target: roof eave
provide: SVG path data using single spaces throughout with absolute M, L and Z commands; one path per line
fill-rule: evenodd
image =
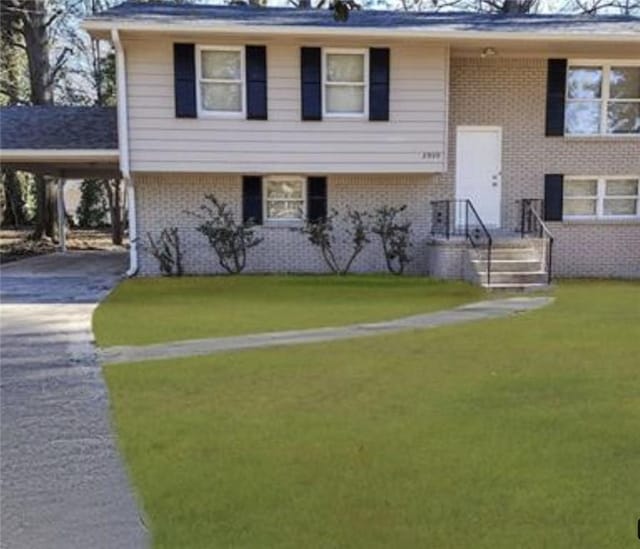
M 42 162 L 47 162 L 53 159 L 61 159 L 82 162 L 96 160 L 117 161 L 119 157 L 119 153 L 118 149 L 65 149 L 51 147 L 47 148 L 6 148 L 0 149 L 0 160 L 5 162 L 29 160 L 35 163 Z
M 117 20 L 86 20 L 80 25 L 84 30 L 100 38 L 106 38 L 112 29 L 123 31 L 161 33 L 174 32 L 185 32 L 203 34 L 215 32 L 227 34 L 294 35 L 317 37 L 345 36 L 356 37 L 407 38 L 435 40 L 453 40 L 462 42 L 466 40 L 489 39 L 493 41 L 509 40 L 566 42 L 602 42 L 614 39 L 618 42 L 640 43 L 640 34 L 631 32 L 600 33 L 590 32 L 532 32 L 461 30 L 436 31 L 419 27 L 385 28 L 359 28 L 347 27 L 343 28 L 327 27 L 264 25 L 240 25 L 227 22 L 204 21 L 198 20 L 183 22 L 152 23 L 121 19 Z

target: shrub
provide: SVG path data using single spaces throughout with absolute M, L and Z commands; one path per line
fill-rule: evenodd
M 336 274 L 343 275 L 348 273 L 354 261 L 370 241 L 367 234 L 366 213 L 348 209 L 343 219 L 334 208 L 326 218 L 312 221 L 306 220 L 304 226 L 299 230 L 306 235 L 312 244 L 319 247 L 323 258 L 331 271 Z M 351 247 L 349 254 L 344 262 L 340 261 L 334 248 L 338 244 L 344 244 Z M 336 223 L 343 222 L 345 235 L 340 240 L 336 235 Z
M 384 206 L 375 210 L 373 216 L 371 231 L 379 237 L 381 242 L 385 259 L 389 272 L 399 275 L 403 273 L 407 264 L 411 261 L 408 252 L 411 245 L 411 221 L 400 222 L 398 218 L 406 210 L 407 205 L 399 207 Z
M 108 211 L 108 207 L 103 183 L 101 180 L 89 179 L 81 181 L 80 188 L 81 195 L 79 203 L 76 210 L 77 223 L 80 228 L 93 228 L 104 227 L 106 223 Z
M 158 262 L 160 270 L 163 276 L 182 276 L 183 272 L 182 255 L 179 236 L 177 227 L 170 227 L 162 230 L 158 239 L 154 240 L 151 233 L 147 233 L 147 238 L 150 245 L 144 246 Z
M 234 274 L 242 272 L 246 264 L 247 251 L 261 243 L 263 239 L 254 235 L 254 224 L 250 222 L 237 223 L 228 205 L 219 201 L 212 193 L 204 196 L 205 202 L 200 207 L 200 212 L 186 212 L 201 221 L 195 229 L 206 237 L 217 256 L 220 265 L 227 273 Z

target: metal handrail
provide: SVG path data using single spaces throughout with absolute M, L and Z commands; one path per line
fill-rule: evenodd
M 487 286 L 490 285 L 492 249 L 493 240 L 490 233 L 481 219 L 475 208 L 470 200 L 466 200 L 466 219 L 467 231 L 469 231 L 468 215 L 470 210 L 471 211 L 482 229 L 487 241 Z M 473 239 L 468 232 L 467 237 L 475 248 L 476 246 Z
M 542 251 L 543 257 L 546 261 L 547 273 L 547 281 L 550 285 L 552 278 L 552 254 L 554 237 L 548 227 L 544 222 L 540 214 L 533 205 L 537 203 L 542 211 L 544 203 L 541 199 L 522 199 L 521 204 L 521 236 L 523 239 L 526 234 L 537 233 L 538 238 L 548 240 L 548 249 Z M 528 223 L 524 224 L 527 219 Z
M 493 238 L 469 198 L 462 200 L 440 200 L 431 202 L 433 212 L 431 234 L 444 236 L 448 240 L 452 236 L 464 236 L 474 248 L 480 247 L 483 238 L 486 242 L 487 254 L 487 287 L 491 283 L 491 271 Z M 460 224 L 460 219 L 450 213 L 452 209 L 460 216 L 464 212 L 464 224 Z

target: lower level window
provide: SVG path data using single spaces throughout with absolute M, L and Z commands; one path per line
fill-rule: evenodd
M 570 218 L 603 218 L 640 217 L 640 180 L 636 178 L 623 177 L 579 178 L 565 178 L 564 187 L 563 216 Z
M 264 179 L 264 191 L 265 219 L 271 221 L 299 221 L 305 218 L 305 179 L 300 177 L 280 176 L 271 176 Z

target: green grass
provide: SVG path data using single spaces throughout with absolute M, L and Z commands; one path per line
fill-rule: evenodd
M 94 330 L 98 344 L 102 346 L 123 345 L 140 345 L 170 341 L 274 331 L 344 325 L 352 323 L 394 319 L 403 316 L 453 307 L 482 297 L 484 293 L 474 286 L 459 282 L 448 282 L 416 277 L 396 277 L 390 276 L 264 276 L 133 279 L 123 282 L 99 307 L 94 316 Z
M 514 318 L 340 342 L 107 367 L 106 372 L 118 434 L 134 482 L 149 517 L 155 548 L 427 548 L 521 548 L 596 549 L 637 547 L 636 522 L 640 515 L 640 284 L 612 282 L 560 284 L 554 306 Z

